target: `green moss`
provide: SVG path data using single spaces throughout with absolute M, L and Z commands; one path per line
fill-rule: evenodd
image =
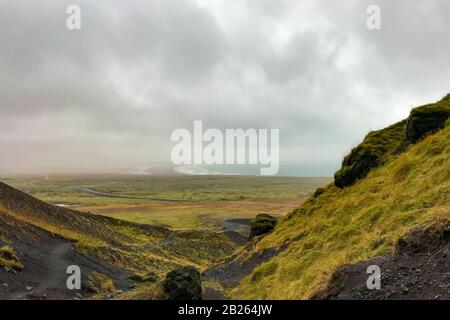
M 251 248 L 247 255 L 255 255 L 269 248 L 284 248 L 279 253 L 243 280 L 231 292 L 232 298 L 247 299 L 267 298 L 272 299 L 300 299 L 309 297 L 326 285 L 334 271 L 344 264 L 357 262 L 381 255 L 392 253 L 398 240 L 415 229 L 437 224 L 450 219 L 450 211 L 448 205 L 450 201 L 450 126 L 421 140 L 408 148 L 401 154 L 396 154 L 397 143 L 388 139 L 397 135 L 394 125 L 390 135 L 381 135 L 374 134 L 363 144 L 374 145 L 373 141 L 385 141 L 381 164 L 357 183 L 341 190 L 331 185 L 318 197 L 310 197 L 302 206 L 291 213 L 288 219 L 280 221 L 272 233 L 263 238 Z M 279 265 L 274 272 L 264 273 L 264 266 L 272 264 Z
M 5 246 L 0 247 L 0 266 L 4 267 L 8 267 L 17 270 L 21 270 L 25 267 L 23 265 L 15 253 L 13 248 L 7 245 Z
M 140 273 L 134 274 L 128 278 L 132 281 L 141 283 L 146 282 L 156 282 L 158 279 L 157 275 L 155 273 L 151 272 L 149 273 Z
M 419 114 L 423 114 L 441 112 L 445 113 L 450 114 L 450 94 L 448 94 L 448 95 L 438 102 L 437 103 L 429 104 L 412 109 L 411 113 L 412 115 Z
M 161 282 L 154 283 L 150 283 L 146 282 L 139 285 L 131 291 L 126 292 L 117 296 L 115 299 L 120 300 L 164 300 L 164 291 Z
M 89 292 L 95 294 L 104 294 L 113 292 L 117 289 L 116 288 L 113 281 L 105 275 L 102 274 L 97 272 L 92 272 L 89 276 L 88 280 L 84 285 L 84 289 L 85 289 Z
M 191 266 L 184 266 L 186 267 L 177 268 L 169 272 L 164 280 L 162 284 L 163 286 L 165 297 L 168 300 L 201 300 L 202 294 L 202 286 L 201 279 L 199 271 L 195 268 Z
M 405 132 L 406 120 L 395 124 L 385 129 L 371 132 L 367 135 L 361 144 L 354 148 L 352 150 L 343 160 L 341 169 L 335 173 L 335 182 L 336 186 L 341 187 L 349 186 L 357 180 L 365 177 L 372 169 L 381 165 L 389 159 L 401 146 L 405 139 Z
M 415 143 L 430 133 L 436 132 L 444 128 L 446 122 L 450 115 L 450 99 L 449 101 L 447 97 L 438 102 L 438 103 L 426 105 L 412 110 L 407 124 L 406 131 L 408 142 Z
M 259 279 L 273 275 L 276 271 L 278 267 L 278 263 L 274 262 L 270 262 L 257 267 L 252 274 L 250 281 L 258 281 Z
M 361 144 L 351 150 L 351 151 L 344 159 L 341 167 L 334 175 L 336 186 L 341 188 L 351 185 L 356 181 L 364 177 L 373 169 L 380 166 L 389 161 L 395 156 L 406 149 L 409 144 L 415 143 L 430 133 L 436 132 L 445 127 L 445 123 L 450 115 L 450 103 L 449 94 L 439 102 L 422 106 L 412 110 L 410 116 L 404 120 L 381 130 L 370 132 L 365 138 Z M 439 148 L 435 147 L 431 152 L 439 152 Z
M 277 222 L 276 218 L 270 215 L 266 214 L 258 214 L 255 218 L 251 223 L 251 227 L 250 238 L 251 238 L 265 234 L 273 230 Z

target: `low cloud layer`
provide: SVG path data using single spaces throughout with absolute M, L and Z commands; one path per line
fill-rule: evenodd
M 256 0 L 240 1 L 218 0 L 67 1 L 39 0 L 0 0 L 0 173 L 80 171 L 141 166 L 153 163 L 170 163 L 171 132 L 178 128 L 192 129 L 194 120 L 201 120 L 209 128 L 280 128 L 281 174 L 284 166 L 294 175 L 330 175 L 338 167 L 343 155 L 370 130 L 378 129 L 406 117 L 411 107 L 437 100 L 449 92 L 450 68 L 448 61 L 450 54 L 450 2 L 446 0 L 361 1 L 357 0 L 322 1 L 312 0 Z M 82 30 L 66 29 L 66 8 L 73 3 L 81 7 Z M 371 3 L 381 7 L 382 30 L 371 31 L 366 28 L 367 8 Z

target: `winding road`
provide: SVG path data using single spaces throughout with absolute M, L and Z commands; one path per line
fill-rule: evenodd
M 226 204 L 235 203 L 244 203 L 243 201 L 229 200 L 192 200 L 182 199 L 164 198 L 146 197 L 142 197 L 126 195 L 120 195 L 107 193 L 98 191 L 83 187 L 76 187 L 72 190 L 79 192 L 87 193 L 93 196 L 112 198 L 121 199 L 143 200 L 165 202 L 191 203 L 214 203 L 221 204 L 228 203 Z M 273 206 L 273 203 L 256 203 L 249 201 L 244 204 L 251 205 Z M 287 205 L 277 204 L 278 207 L 292 208 L 293 209 L 298 207 L 298 205 Z M 30 187 L 37 188 L 36 183 L 43 180 L 36 180 L 29 183 Z
M 162 198 L 140 197 L 124 195 L 118 195 L 107 193 L 101 192 L 86 188 L 77 187 L 73 189 L 80 192 L 83 192 L 95 196 L 113 198 L 129 199 L 144 200 L 154 201 L 169 202 L 173 202 L 196 203 L 221 203 L 219 204 L 228 203 L 243 203 L 242 201 L 216 200 L 190 200 L 180 199 Z M 259 205 L 274 206 L 270 203 L 260 203 L 246 202 L 247 205 L 255 204 Z M 299 206 L 293 205 L 276 205 L 280 207 L 296 208 Z
M 74 190 L 83 192 L 96 196 L 112 198 L 134 199 L 141 200 L 157 201 L 170 202 L 212 202 L 214 201 L 204 200 L 190 200 L 176 199 L 158 198 L 140 197 L 124 195 L 118 195 L 100 192 L 86 188 L 81 188 L 77 187 L 79 188 L 74 188 Z

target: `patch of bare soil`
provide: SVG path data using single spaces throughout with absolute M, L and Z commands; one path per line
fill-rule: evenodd
M 326 289 L 316 294 L 312 299 L 338 299 L 361 300 L 372 300 L 387 299 L 400 300 L 433 299 L 446 300 L 450 299 L 450 226 L 446 224 L 438 228 L 434 227 L 429 229 L 415 231 L 405 239 L 400 240 L 393 255 L 379 257 L 354 264 L 344 266 L 335 273 Z M 381 288 L 369 290 L 366 283 L 371 274 L 367 274 L 367 268 L 372 265 L 378 265 L 381 270 Z
M 79 253 L 72 242 L 57 237 L 41 229 L 26 224 L 16 225 L 21 222 L 14 221 L 15 226 L 12 221 L 8 221 L 9 217 L 0 215 L 0 227 L 13 241 L 14 250 L 18 257 L 25 267 L 20 271 L 0 266 L 0 300 L 47 299 L 81 299 L 92 294 L 83 290 L 83 284 L 89 275 L 94 271 L 104 274 L 113 280 L 119 290 L 129 289 L 128 277 L 129 273 L 114 267 L 101 261 L 97 258 L 89 255 Z M 68 265 L 78 265 L 81 271 L 82 290 L 68 290 L 66 283 L 69 276 L 66 272 Z

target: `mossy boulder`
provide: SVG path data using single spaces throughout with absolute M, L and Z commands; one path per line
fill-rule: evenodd
M 201 300 L 202 294 L 202 288 L 201 279 L 199 271 L 195 268 L 191 266 L 186 266 L 175 269 L 169 272 L 163 282 L 163 287 L 165 299 L 170 300 Z
M 395 155 L 405 151 L 408 146 L 415 143 L 427 135 L 438 131 L 444 128 L 450 115 L 450 93 L 445 97 L 436 103 L 431 104 L 418 107 L 412 110 L 410 115 L 407 119 L 397 123 L 387 128 L 369 133 L 360 145 L 351 150 L 350 154 L 345 157 L 342 163 L 342 167 L 334 175 L 336 187 L 342 188 L 351 185 L 359 179 L 364 178 L 372 169 L 382 165 L 388 161 Z
M 397 151 L 404 141 L 406 120 L 395 124 L 385 129 L 371 132 L 366 136 L 362 143 L 353 149 L 351 151 L 343 160 L 341 169 L 336 172 L 334 176 L 336 186 L 342 188 L 351 185 L 359 179 L 363 178 L 374 168 L 382 164 L 387 157 Z
M 447 120 L 450 114 L 450 104 L 449 95 L 439 102 L 441 103 L 423 106 L 412 110 L 406 126 L 406 137 L 410 143 L 415 143 L 427 135 L 438 131 L 444 128 Z
M 255 218 L 251 223 L 251 230 L 249 238 L 251 239 L 257 236 L 263 235 L 268 233 L 272 231 L 275 227 L 277 222 L 276 218 L 270 215 L 266 214 L 258 214 Z
M 379 157 L 369 151 L 363 148 L 359 148 L 351 152 L 350 156 L 345 158 L 343 162 L 342 167 L 339 171 L 335 173 L 335 185 L 340 188 L 351 185 L 357 180 L 366 176 L 370 170 L 378 165 Z
M 114 292 L 116 289 L 115 285 L 112 279 L 105 275 L 94 271 L 89 275 L 88 280 L 83 286 L 86 291 L 90 293 L 97 294 L 105 294 Z

